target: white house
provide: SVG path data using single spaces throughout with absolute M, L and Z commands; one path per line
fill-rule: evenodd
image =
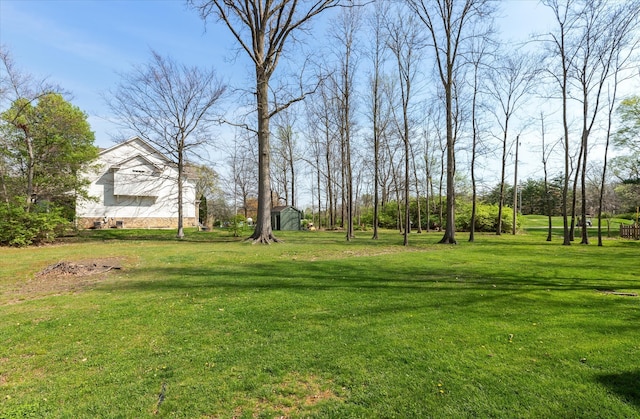
M 97 163 L 99 168 L 97 172 L 86 173 L 91 181 L 88 191 L 93 200 L 78 199 L 76 206 L 77 224 L 79 228 L 108 227 L 147 228 L 177 228 L 178 222 L 178 174 L 176 165 L 148 143 L 137 137 L 133 138 L 100 152 Z M 187 179 L 183 184 L 183 226 L 195 226 L 197 222 L 196 210 L 195 183 Z

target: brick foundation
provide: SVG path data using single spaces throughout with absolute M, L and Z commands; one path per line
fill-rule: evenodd
M 178 218 L 155 218 L 151 217 L 147 218 L 128 218 L 124 217 L 120 218 L 109 218 L 106 224 L 103 224 L 104 219 L 100 217 L 93 218 L 77 218 L 77 228 L 81 229 L 100 228 L 123 228 L 162 229 L 177 229 L 178 225 Z M 183 217 L 183 227 L 193 227 L 197 225 L 195 217 Z

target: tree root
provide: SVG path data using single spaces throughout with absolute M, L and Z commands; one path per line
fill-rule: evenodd
M 265 244 L 280 243 L 284 242 L 283 240 L 276 238 L 273 234 L 263 235 L 256 235 L 254 234 L 246 239 L 248 242 L 248 240 L 252 240 L 252 244 Z
M 442 244 L 449 244 L 456 245 L 458 244 L 456 240 L 451 238 L 447 236 L 445 236 L 437 243 Z

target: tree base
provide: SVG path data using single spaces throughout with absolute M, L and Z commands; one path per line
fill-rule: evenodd
M 252 244 L 264 244 L 279 243 L 284 241 L 275 237 L 272 233 L 264 234 L 255 234 L 254 232 L 254 234 L 246 239 L 246 241 L 252 240 Z
M 456 240 L 446 235 L 437 243 L 442 244 L 451 244 L 456 245 L 458 244 Z

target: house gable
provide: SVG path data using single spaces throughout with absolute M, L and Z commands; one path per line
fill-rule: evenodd
M 170 160 L 150 144 L 139 137 L 133 137 L 125 141 L 103 150 L 99 154 L 100 158 L 109 160 L 114 156 L 119 164 L 129 160 L 133 156 L 143 156 L 147 160 L 161 165 L 166 164 L 170 164 Z
M 163 182 L 162 175 L 163 170 L 147 158 L 141 155 L 136 155 L 124 161 L 120 164 L 111 166 L 109 171 L 113 172 L 113 182 L 114 186 L 113 195 L 118 196 L 147 197 L 157 197 Z
M 177 225 L 178 208 L 177 191 L 178 172 L 175 164 L 156 149 L 140 138 L 136 137 L 99 152 L 98 161 L 99 171 L 85 174 L 91 182 L 88 194 L 96 199 L 89 200 L 79 199 L 75 209 L 79 227 L 91 227 L 97 222 L 103 223 L 106 219 L 111 227 L 117 222 L 132 227 L 167 227 Z M 197 220 L 195 190 L 195 182 L 188 180 L 183 182 L 183 212 L 185 219 L 185 225 L 196 225 Z

